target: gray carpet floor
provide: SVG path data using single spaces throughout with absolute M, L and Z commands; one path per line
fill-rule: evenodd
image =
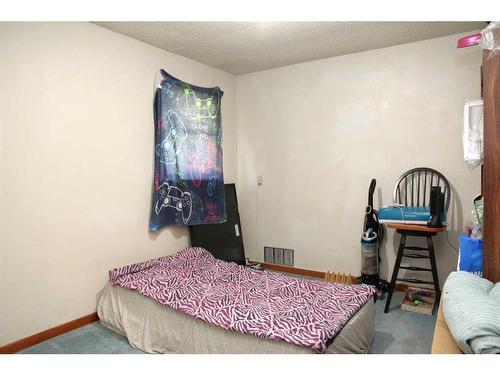
M 383 310 L 385 301 L 377 301 L 376 306 L 376 321 L 375 326 L 376 332 L 374 340 L 370 350 L 371 354 L 394 353 L 404 353 L 408 354 L 415 353 L 430 353 L 436 317 L 403 311 L 398 307 L 403 297 L 403 293 L 397 292 L 393 297 L 389 314 L 384 314 Z M 96 322 L 59 336 L 22 351 L 23 354 L 117 354 L 141 354 L 142 352 L 131 347 L 126 338 L 102 326 L 99 322 Z
M 429 354 L 431 349 L 436 319 L 436 314 L 432 316 L 405 311 L 400 309 L 400 304 L 404 296 L 404 292 L 395 292 L 391 301 L 391 306 L 388 313 L 384 315 L 385 300 L 376 302 L 375 337 L 371 347 L 369 353 L 374 354 Z

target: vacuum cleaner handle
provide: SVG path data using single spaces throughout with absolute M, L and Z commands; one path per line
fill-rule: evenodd
M 372 228 L 376 231 L 377 226 L 378 228 L 378 223 L 374 216 L 376 215 L 373 209 L 373 196 L 376 184 L 376 180 L 374 179 L 373 178 L 370 184 L 368 196 L 368 204 L 366 207 L 365 218 L 363 227 L 363 231 L 367 231 L 368 228 Z
M 368 204 L 373 210 L 373 195 L 375 190 L 376 184 L 376 179 L 372 179 L 370 184 L 368 196 Z

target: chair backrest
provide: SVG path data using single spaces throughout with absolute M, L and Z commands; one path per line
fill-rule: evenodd
M 425 167 L 418 167 L 410 170 L 404 173 L 397 181 L 394 189 L 393 196 L 394 204 L 400 204 L 405 206 L 430 207 L 430 197 L 431 187 L 436 186 L 440 186 L 443 193 L 444 191 L 444 208 L 446 212 L 448 211 L 451 195 L 450 185 L 447 179 L 439 172 L 433 169 Z

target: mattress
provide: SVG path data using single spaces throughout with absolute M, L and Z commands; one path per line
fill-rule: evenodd
M 314 350 L 277 340 L 263 338 L 224 329 L 163 305 L 150 298 L 129 289 L 107 283 L 99 303 L 97 311 L 101 322 L 104 326 L 122 335 L 126 336 L 131 346 L 147 353 L 179 353 L 202 354 L 216 353 L 221 354 L 229 353 L 240 354 L 301 354 L 316 353 Z M 374 337 L 374 326 L 375 312 L 374 303 L 371 298 L 347 323 L 328 347 L 326 353 L 367 353 Z

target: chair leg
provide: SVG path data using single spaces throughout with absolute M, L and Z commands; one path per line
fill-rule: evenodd
M 435 292 L 436 296 L 436 300 L 433 309 L 433 314 L 435 313 L 440 301 L 440 297 L 441 293 L 439 284 L 437 268 L 437 264 L 436 262 L 434 249 L 432 237 L 431 236 L 427 236 L 427 241 L 429 252 L 431 266 L 433 278 Z
M 406 235 L 402 233 L 401 237 L 397 256 L 392 274 L 391 280 L 388 292 L 388 295 L 384 311 L 386 313 L 388 313 L 389 308 L 396 282 L 400 266 L 401 261 L 403 256 L 406 240 Z

